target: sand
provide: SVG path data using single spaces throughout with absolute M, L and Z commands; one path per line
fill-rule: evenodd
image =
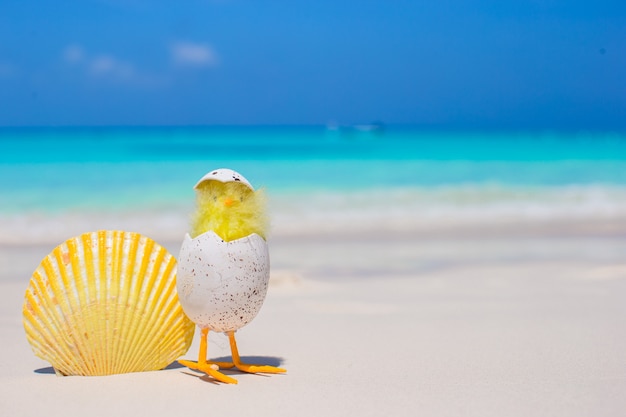
M 24 336 L 21 320 L 21 304 L 30 274 L 52 246 L 0 246 L 0 333 L 2 337 L 0 371 L 0 413 L 7 416 L 187 416 L 191 415 L 330 416 L 619 416 L 626 410 L 626 239 L 623 228 L 560 228 L 556 230 L 524 227 L 490 234 L 475 230 L 461 233 L 395 234 L 276 236 L 271 240 L 272 280 L 266 303 L 258 317 L 237 334 L 242 357 L 287 368 L 286 375 L 235 374 L 239 385 L 224 385 L 175 364 L 162 371 L 98 377 L 57 377 L 46 362 L 34 356 Z M 229 356 L 227 338 L 212 333 L 209 345 L 210 357 Z M 185 358 L 196 358 L 199 333 Z M 170 241 L 164 244 L 175 254 L 179 244 Z

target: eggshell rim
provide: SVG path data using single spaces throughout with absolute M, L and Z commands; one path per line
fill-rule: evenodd
M 228 241 L 225 240 L 212 230 L 209 230 L 193 238 L 191 236 L 188 232 L 185 235 L 185 240 L 193 241 L 199 239 L 203 236 L 208 234 L 212 234 L 218 239 L 225 243 L 231 244 L 243 240 L 253 238 L 253 236 L 258 236 L 262 240 L 267 243 L 266 239 L 257 233 L 253 233 L 234 240 Z
M 200 184 L 206 181 L 218 181 L 223 183 L 234 182 L 239 182 L 246 185 L 248 187 L 253 191 L 255 191 L 253 187 L 247 179 L 242 175 L 235 171 L 231 169 L 225 168 L 220 168 L 208 172 L 195 184 L 193 188 L 197 189 Z

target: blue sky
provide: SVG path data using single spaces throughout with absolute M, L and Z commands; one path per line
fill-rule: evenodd
M 348 124 L 377 121 L 446 128 L 583 129 L 626 130 L 626 1 L 499 1 L 495 0 L 383 1 L 299 1 L 189 0 L 183 2 L 136 0 L 31 1 L 3 0 L 0 4 L 0 126 L 101 125 L 323 124 L 329 122 Z

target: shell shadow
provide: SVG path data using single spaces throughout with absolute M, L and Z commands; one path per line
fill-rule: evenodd
M 186 366 L 182 365 L 176 361 L 173 362 L 164 368 L 162 369 L 164 370 L 168 370 L 186 368 L 184 367 Z
M 53 367 L 49 366 L 51 367 L 47 367 L 36 369 L 35 368 L 34 373 L 41 374 L 52 374 L 54 375 L 56 373 Z M 185 368 L 185 367 L 176 361 L 175 361 L 170 364 L 161 370 L 169 370 Z
M 241 358 L 242 362 L 249 364 L 269 365 L 270 366 L 279 367 L 284 361 L 284 359 L 280 357 L 268 356 L 242 356 Z M 56 374 L 54 369 L 52 366 L 36 369 L 32 372 L 39 374 Z M 169 370 L 187 368 L 183 365 L 182 365 L 176 361 L 175 361 L 161 370 Z M 229 356 L 222 356 L 224 357 L 212 358 L 209 360 L 220 362 L 229 362 L 233 359 Z

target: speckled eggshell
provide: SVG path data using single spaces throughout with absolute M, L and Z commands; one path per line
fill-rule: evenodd
M 209 172 L 202 177 L 196 184 L 193 189 L 197 189 L 199 185 L 205 181 L 214 180 L 219 181 L 223 183 L 232 182 L 239 182 L 244 184 L 254 191 L 254 189 L 247 179 L 242 175 L 235 171 L 227 168 L 221 168 Z
M 226 242 L 211 230 L 193 239 L 187 233 L 182 244 L 178 263 L 177 288 L 180 302 L 186 315 L 199 326 L 219 332 L 235 331 L 248 323 L 256 316 L 264 301 L 268 285 L 270 268 L 268 247 L 266 241 L 256 233 L 237 240 Z

